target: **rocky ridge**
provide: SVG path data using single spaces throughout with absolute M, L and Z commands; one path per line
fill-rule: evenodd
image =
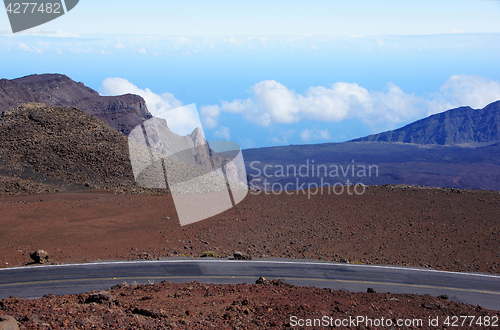
M 35 102 L 43 103 L 49 106 L 57 106 L 77 108 L 106 123 L 111 127 L 127 135 L 135 126 L 152 117 L 148 110 L 144 99 L 138 95 L 128 94 L 117 96 L 102 96 L 97 92 L 80 82 L 76 82 L 64 75 L 58 74 L 35 74 L 11 80 L 5 79 L 0 79 L 0 113 L 20 106 L 26 103 Z
M 500 141 L 500 101 L 496 101 L 486 106 L 482 109 L 472 109 L 471 107 L 465 106 L 439 113 L 417 121 L 398 129 L 368 136 L 351 141 L 353 142 L 378 142 L 401 143 L 448 145 L 467 145 L 469 146 L 491 144 Z

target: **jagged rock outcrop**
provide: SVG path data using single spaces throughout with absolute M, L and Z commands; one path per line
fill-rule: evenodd
M 102 96 L 97 92 L 80 82 L 76 82 L 64 75 L 58 74 L 37 74 L 11 80 L 5 79 L 0 79 L 0 114 L 5 111 L 31 102 L 39 102 L 51 106 L 59 106 L 77 108 L 103 121 L 113 128 L 127 135 L 135 126 L 152 117 L 148 110 L 144 99 L 138 95 L 128 94 L 117 96 Z
M 143 134 L 141 124 L 149 121 L 148 134 L 152 147 L 168 155 L 177 154 L 181 161 L 192 160 L 192 166 L 199 167 L 206 173 L 227 163 L 228 157 L 212 152 L 199 127 L 190 134 L 181 136 L 171 132 L 165 120 L 160 118 L 153 118 L 149 112 L 143 98 L 137 95 L 128 94 L 119 96 L 102 96 L 82 83 L 76 82 L 64 75 L 56 74 L 31 75 L 11 80 L 5 79 L 0 80 L 0 137 L 4 143 L 0 148 L 0 194 L 13 195 L 20 194 L 45 193 L 82 187 L 104 188 L 116 191 L 136 191 L 137 186 L 131 173 L 129 152 L 124 135 L 131 135 L 132 130 L 137 127 L 139 135 Z M 228 163 L 228 178 L 233 182 L 244 181 L 245 176 L 244 171 L 236 172 L 234 163 Z M 82 115 L 82 111 L 90 116 L 86 117 Z M 113 131 L 124 133 L 116 135 Z M 158 185 L 146 185 L 152 188 Z M 99 120 L 105 123 L 98 124 Z M 141 152 L 144 146 L 140 146 Z
M 377 142 L 425 144 L 450 145 L 471 144 L 472 146 L 477 145 L 494 143 L 500 141 L 500 101 L 496 101 L 488 105 L 482 109 L 475 110 L 470 107 L 461 107 L 427 117 L 398 129 L 368 136 L 353 140 L 353 142 L 360 142 L 364 141 Z

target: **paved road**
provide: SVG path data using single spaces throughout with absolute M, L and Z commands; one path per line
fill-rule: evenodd
M 432 270 L 397 267 L 376 266 L 281 260 L 277 261 L 261 260 L 244 261 L 199 259 L 197 260 L 173 260 L 74 264 L 51 266 L 36 266 L 0 269 L 0 299 L 11 296 L 30 298 L 36 298 L 48 294 L 74 294 L 94 290 L 102 290 L 124 282 L 131 284 L 135 282 L 139 283 L 158 282 L 165 280 L 176 282 L 196 281 L 210 283 L 254 283 L 258 277 L 263 276 L 268 279 L 284 278 L 287 283 L 303 286 L 313 286 L 361 292 L 365 292 L 369 286 L 380 292 L 429 294 L 435 296 L 447 294 L 451 300 L 468 303 L 495 310 L 500 310 L 500 276 L 477 274 L 444 272 Z

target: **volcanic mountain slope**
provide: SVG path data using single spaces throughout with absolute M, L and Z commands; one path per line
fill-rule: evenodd
M 398 129 L 368 136 L 353 140 L 355 142 L 369 141 L 382 142 L 423 144 L 451 145 L 470 144 L 490 144 L 500 141 L 500 101 L 496 101 L 488 105 L 482 109 L 475 110 L 470 107 L 461 107 L 437 114 L 415 122 Z
M 269 187 L 284 187 L 287 183 L 299 188 L 304 183 L 314 185 L 330 184 L 361 183 L 368 185 L 403 184 L 464 189 L 475 189 L 500 190 L 500 100 L 479 110 L 463 107 L 428 117 L 396 130 L 369 136 L 344 143 L 331 143 L 307 145 L 297 145 L 243 150 L 248 174 L 255 178 L 255 185 L 262 186 L 265 179 Z M 370 167 L 377 170 L 365 174 L 357 170 Z M 302 166 L 303 171 L 297 174 L 296 170 Z M 280 165 L 288 171 L 280 172 Z M 323 167 L 323 172 L 319 173 L 319 166 Z M 328 168 L 326 176 L 324 167 Z
M 165 189 L 143 189 L 137 185 L 131 165 L 128 138 L 94 117 L 76 108 L 49 107 L 41 103 L 29 103 L 20 107 L 4 112 L 0 118 L 0 140 L 4 143 L 0 144 L 0 195 L 21 195 L 90 188 L 104 189 L 119 192 L 144 192 L 165 193 Z M 188 147 L 192 157 L 198 164 L 219 163 L 225 157 L 212 151 L 198 129 L 185 136 L 180 136 L 170 131 L 165 120 L 158 119 L 164 130 L 176 139 L 177 147 Z
M 262 185 L 266 182 L 267 187 L 290 187 L 297 189 L 315 183 L 319 186 L 327 183 L 332 186 L 337 183 L 346 184 L 347 180 L 351 183 L 361 183 L 369 185 L 400 184 L 482 190 L 500 190 L 500 143 L 476 148 L 466 148 L 455 146 L 421 145 L 398 143 L 364 142 L 346 142 L 309 145 L 285 146 L 242 150 L 248 174 L 254 178 L 251 185 Z
M 78 108 L 106 123 L 117 130 L 127 135 L 135 126 L 152 117 L 143 98 L 137 95 L 129 94 L 118 96 L 100 96 L 99 93 L 87 87 L 82 82 L 76 82 L 64 75 L 58 74 L 45 74 L 39 75 L 35 74 L 11 80 L 5 79 L 0 79 L 0 114 L 4 111 L 20 106 L 25 103 L 36 102 L 44 103 L 50 106 L 58 106 Z
M 5 111 L 0 119 L 0 183 L 0 195 L 9 195 L 72 190 L 86 187 L 107 189 L 115 191 L 137 191 L 142 190 L 135 185 L 128 153 L 127 137 L 87 113 L 74 108 L 51 107 L 38 103 L 30 103 L 14 109 Z

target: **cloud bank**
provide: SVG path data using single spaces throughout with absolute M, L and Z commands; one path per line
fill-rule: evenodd
M 237 114 L 246 121 L 262 127 L 291 124 L 308 121 L 331 123 L 351 119 L 358 119 L 374 130 L 393 129 L 402 123 L 415 120 L 459 106 L 470 106 L 474 108 L 481 108 L 490 103 L 500 99 L 500 82 L 480 76 L 453 75 L 441 86 L 439 91 L 426 96 L 418 96 L 412 93 L 407 93 L 391 82 L 381 91 L 371 91 L 355 83 L 338 82 L 329 87 L 319 86 L 309 87 L 303 95 L 272 79 L 260 82 L 251 87 L 248 99 L 237 99 L 230 101 L 223 101 L 219 104 L 201 106 L 199 112 L 204 128 L 212 130 L 216 137 L 226 140 L 231 139 L 230 128 L 220 125 L 219 121 L 224 113 Z M 103 81 L 102 89 L 106 95 L 115 95 L 129 93 L 138 94 L 144 98 L 151 113 L 156 117 L 173 119 L 171 110 L 182 106 L 182 102 L 169 93 L 157 94 L 148 89 L 141 89 L 122 78 L 108 78 Z M 314 140 L 327 141 L 331 139 L 330 131 L 314 128 L 304 128 L 298 133 L 303 141 L 310 142 Z M 177 118 L 186 125 L 189 118 Z
M 221 112 L 240 114 L 247 121 L 263 127 L 268 127 L 274 124 L 290 124 L 308 120 L 324 122 L 340 122 L 346 119 L 358 119 L 373 128 L 391 129 L 402 123 L 453 108 L 466 105 L 476 108 L 481 108 L 490 103 L 500 99 L 500 82 L 478 76 L 454 75 L 449 78 L 437 93 L 432 94 L 426 97 L 404 92 L 401 88 L 390 82 L 383 91 L 370 91 L 356 83 L 338 82 L 329 87 L 317 86 L 308 88 L 304 94 L 298 93 L 273 79 L 260 82 L 251 87 L 249 98 L 230 101 L 222 101 L 220 105 L 203 106 L 202 111 L 202 121 L 210 128 L 216 128 Z M 308 130 L 301 133 L 302 139 L 307 140 L 315 136 L 323 136 L 326 140 L 329 136 L 318 131 Z

